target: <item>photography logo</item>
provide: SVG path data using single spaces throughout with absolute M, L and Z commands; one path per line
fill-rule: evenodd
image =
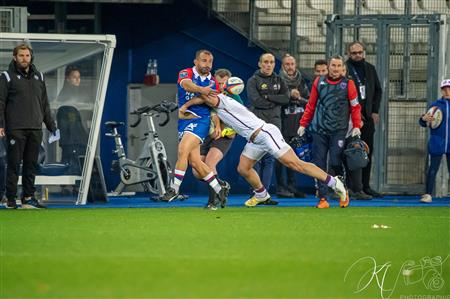
M 424 291 L 430 293 L 437 292 L 443 289 L 446 283 L 443 276 L 443 270 L 447 267 L 446 262 L 448 262 L 449 256 L 442 258 L 441 256 L 429 257 L 427 256 L 422 258 L 418 261 L 410 260 L 405 261 L 400 267 L 397 272 L 391 261 L 380 264 L 373 257 L 367 256 L 357 259 L 347 270 L 344 277 L 344 282 L 348 284 L 354 289 L 354 293 L 362 293 L 371 286 L 375 286 L 379 290 L 380 298 L 385 299 L 390 298 L 399 286 L 407 287 L 413 285 L 422 284 Z M 438 296 L 442 298 L 450 299 L 450 295 Z M 410 295 L 401 295 L 406 299 Z

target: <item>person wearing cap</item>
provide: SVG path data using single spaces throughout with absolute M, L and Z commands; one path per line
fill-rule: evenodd
M 450 143 L 445 141 L 450 137 L 450 128 L 449 124 L 450 112 L 450 79 L 445 79 L 440 84 L 442 97 L 429 105 L 427 112 L 420 117 L 419 124 L 423 127 L 429 127 L 430 131 L 428 145 L 428 151 L 430 164 L 428 170 L 426 178 L 426 193 L 421 197 L 420 201 L 426 203 L 432 202 L 432 195 L 435 184 L 436 175 L 439 169 L 442 157 L 445 153 L 447 162 L 447 168 L 450 174 Z M 429 112 L 431 107 L 436 107 L 442 112 L 442 121 L 439 123 L 431 113 Z

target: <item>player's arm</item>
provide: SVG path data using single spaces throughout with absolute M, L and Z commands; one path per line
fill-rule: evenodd
M 188 78 L 181 80 L 180 85 L 187 91 L 193 93 L 198 93 L 203 95 L 218 94 L 218 92 L 217 90 L 210 87 L 202 87 L 195 84 L 191 79 Z
M 361 128 L 361 105 L 359 104 L 357 91 L 356 86 L 353 80 L 349 80 L 348 85 L 348 99 L 350 104 L 350 108 L 351 118 L 353 125 L 354 128 Z
M 205 99 L 202 97 L 194 97 L 192 98 L 181 106 L 179 109 L 179 112 L 184 113 L 189 109 L 189 107 L 196 105 L 200 105 L 205 103 Z
M 289 90 L 287 86 L 283 80 L 280 80 L 280 89 L 278 94 L 276 95 L 267 95 L 267 100 L 274 103 L 278 105 L 285 105 L 289 104 L 290 98 L 289 94 Z
M 320 78 L 319 76 L 314 82 L 313 85 L 311 92 L 310 97 L 306 106 L 305 111 L 300 121 L 300 126 L 306 128 L 308 127 L 314 116 L 318 98 L 318 91 L 317 86 L 318 88 L 318 82 Z
M 263 95 L 257 87 L 257 83 L 255 77 L 251 77 L 247 82 L 247 98 L 248 98 L 250 102 L 250 106 L 254 107 L 258 109 L 270 109 L 274 107 L 273 103 L 272 103 L 266 99 L 267 95 Z
M 187 111 L 189 108 L 190 107 L 194 105 L 200 105 L 205 103 L 205 101 L 203 98 L 199 97 L 194 97 L 192 98 L 181 106 L 178 110 L 178 115 L 179 119 L 187 119 L 192 118 L 192 115 L 188 112 Z
M 211 119 L 214 124 L 214 132 L 211 137 L 216 140 L 220 138 L 221 136 L 221 123 L 219 118 L 217 114 L 213 112 L 211 112 Z

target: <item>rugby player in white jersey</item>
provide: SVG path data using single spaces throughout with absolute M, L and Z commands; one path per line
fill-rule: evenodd
M 265 122 L 257 117 L 243 105 L 223 94 L 191 98 L 191 100 L 179 108 L 179 113 L 183 114 L 190 106 L 204 103 L 215 109 L 220 119 L 248 141 L 241 154 L 238 169 L 239 174 L 247 180 L 254 190 L 255 195 L 245 202 L 246 206 L 253 207 L 270 199 L 270 195 L 262 184 L 259 176 L 253 168 L 257 161 L 267 153 L 272 155 L 287 167 L 316 179 L 325 183 L 336 192 L 340 199 L 340 207 L 344 208 L 349 205 L 349 199 L 347 191 L 343 183 L 340 178 L 331 176 L 312 163 L 305 162 L 299 159 L 293 150 L 284 140 L 280 131 L 275 125 Z

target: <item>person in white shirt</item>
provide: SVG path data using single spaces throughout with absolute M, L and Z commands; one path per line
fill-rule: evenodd
M 325 183 L 337 193 L 340 199 L 340 207 L 346 208 L 349 204 L 349 200 L 346 188 L 340 178 L 331 176 L 312 163 L 305 162 L 299 159 L 290 146 L 285 142 L 279 129 L 274 125 L 263 121 L 241 104 L 223 94 L 195 97 L 178 109 L 181 114 L 191 106 L 205 103 L 210 107 L 214 108 L 219 118 L 228 126 L 234 130 L 248 141 L 241 155 L 238 170 L 239 174 L 247 180 L 254 190 L 255 195 L 245 202 L 246 206 L 252 207 L 271 199 L 270 196 L 257 173 L 253 168 L 257 161 L 267 153 L 271 154 L 279 161 L 286 166 L 296 171 L 310 176 Z

